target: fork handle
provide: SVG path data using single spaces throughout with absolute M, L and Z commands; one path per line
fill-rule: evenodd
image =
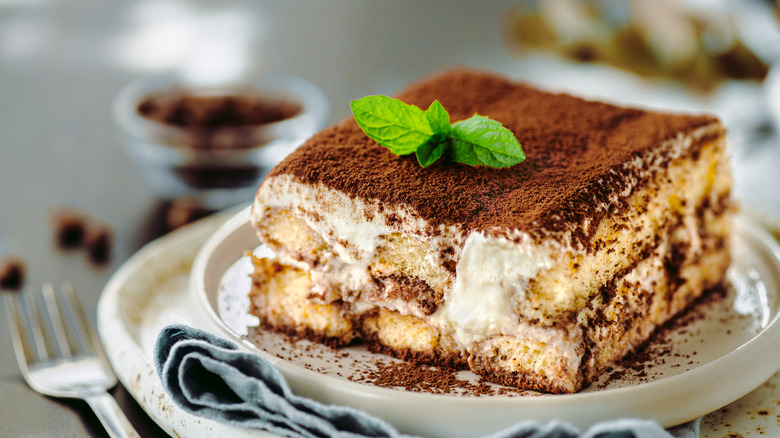
M 110 437 L 115 438 L 133 438 L 140 437 L 113 397 L 107 392 L 103 392 L 87 396 L 85 399 L 95 413 Z

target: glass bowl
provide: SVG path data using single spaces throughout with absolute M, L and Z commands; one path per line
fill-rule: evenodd
M 114 117 L 125 152 L 136 164 L 149 187 L 161 198 L 169 200 L 184 197 L 197 199 L 204 208 L 215 210 L 250 201 L 258 185 L 267 172 L 306 139 L 323 127 L 328 120 L 329 108 L 327 98 L 321 89 L 309 81 L 295 76 L 270 76 L 244 82 L 205 86 L 192 85 L 174 75 L 146 77 L 131 83 L 122 89 L 115 98 L 113 108 Z M 144 113 L 151 102 L 170 101 L 177 98 L 200 100 L 230 99 L 286 105 L 295 109 L 283 116 L 261 122 L 240 122 L 220 123 L 213 120 L 201 123 L 191 120 L 183 122 L 172 116 L 166 119 L 153 111 Z M 169 111 L 191 111 L 184 103 Z

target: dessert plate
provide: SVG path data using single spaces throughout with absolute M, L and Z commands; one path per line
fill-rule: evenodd
M 168 324 L 180 323 L 221 334 L 223 329 L 205 312 L 199 297 L 189 291 L 189 278 L 195 254 L 214 233 L 233 214 L 228 214 L 202 220 L 164 236 L 145 246 L 119 268 L 103 290 L 97 312 L 98 328 L 108 356 L 120 380 L 140 406 L 171 436 L 204 437 L 240 436 L 245 437 L 272 437 L 269 433 L 257 430 L 237 428 L 189 414 L 180 409 L 165 392 L 155 372 L 152 357 L 153 347 L 160 330 Z M 725 436 L 780 436 L 780 425 L 777 421 L 776 414 L 780 373 L 776 373 L 773 377 L 753 391 L 729 405 L 705 416 L 701 424 L 701 438 L 717 438 Z M 747 370 L 743 369 L 729 378 L 740 376 Z
M 250 264 L 244 252 L 253 251 L 260 255 L 271 255 L 267 249 L 258 246 L 247 208 L 228 220 L 203 246 L 195 259 L 190 280 L 191 301 L 198 302 L 219 334 L 272 361 L 285 376 L 296 393 L 329 403 L 353 406 L 388 420 L 403 432 L 431 436 L 476 436 L 499 430 L 526 419 L 544 422 L 561 418 L 582 429 L 602 420 L 628 417 L 651 418 L 668 427 L 693 419 L 718 409 L 743 396 L 771 377 L 780 367 L 780 357 L 774 351 L 780 343 L 780 249 L 765 232 L 744 218 L 736 220 L 733 247 L 734 263 L 729 273 L 730 287 L 721 293 L 713 294 L 663 330 L 640 352 L 579 393 L 563 395 L 553 395 L 509 389 L 481 382 L 469 371 L 439 374 L 434 377 L 449 383 L 425 386 L 411 378 L 397 378 L 410 375 L 411 368 L 388 356 L 370 353 L 359 345 L 335 350 L 317 344 L 254 328 L 258 321 L 247 314 Z

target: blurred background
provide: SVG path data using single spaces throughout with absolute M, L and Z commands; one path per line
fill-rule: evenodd
M 14 255 L 25 262 L 27 285 L 68 280 L 74 283 L 92 318 L 101 289 L 120 265 L 146 243 L 198 215 L 186 213 L 171 220 L 171 199 L 162 199 L 143 180 L 128 154 L 122 153 L 119 130 L 112 114 L 112 103 L 122 88 L 133 80 L 168 73 L 194 84 L 216 84 L 277 75 L 295 75 L 319 86 L 329 101 L 328 125 L 350 115 L 348 101 L 369 94 L 391 94 L 405 84 L 445 68 L 463 66 L 491 70 L 550 89 L 642 106 L 713 112 L 723 117 L 730 131 L 736 179 L 736 193 L 747 213 L 769 226 L 780 226 L 780 95 L 780 38 L 778 5 L 768 0 L 603 0 L 391 1 L 368 0 L 294 1 L 202 1 L 156 0 L 109 2 L 87 0 L 0 0 L 0 257 Z M 25 387 L 13 359 L 6 324 L 0 324 L 0 436 L 86 436 L 104 433 L 83 406 L 42 398 Z M 102 263 L 92 263 L 81 253 L 58 248 L 47 220 L 54 206 L 73 206 L 110 228 L 111 252 Z M 146 437 L 159 433 L 122 387 L 114 391 Z

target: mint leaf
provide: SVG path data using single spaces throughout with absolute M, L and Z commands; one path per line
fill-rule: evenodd
M 424 111 L 417 107 L 383 95 L 368 96 L 352 101 L 350 105 L 356 121 L 365 134 L 397 155 L 405 155 L 415 152 L 421 145 L 426 144 L 434 133 Z
M 483 116 L 476 115 L 471 118 L 453 124 L 450 134 L 452 141 L 449 157 L 454 161 L 470 165 L 484 165 L 497 168 L 503 168 L 512 166 L 525 160 L 525 155 L 520 144 L 514 134 L 500 123 Z
M 429 122 L 435 134 L 448 134 L 451 128 L 450 123 L 450 116 L 438 100 L 435 100 L 424 113 Z
M 459 139 L 453 138 L 451 142 L 451 145 L 448 151 L 448 159 L 451 161 L 474 166 L 483 164 L 479 158 L 475 155 L 473 144 L 464 141 Z
M 482 165 L 498 168 L 510 167 L 525 160 L 525 155 L 520 144 L 514 134 L 500 123 L 483 116 L 475 115 L 469 119 L 450 124 L 450 116 L 437 99 L 424 111 L 416 106 L 407 104 L 396 99 L 381 95 L 366 97 L 352 101 L 350 105 L 356 121 L 365 134 L 397 155 L 405 155 L 415 153 L 418 163 L 423 167 L 428 167 L 445 154 L 452 161 L 475 166 Z
M 429 141 L 419 147 L 416 152 L 416 156 L 419 164 L 423 167 L 428 167 L 441 157 L 444 153 L 449 142 L 447 135 L 451 128 L 449 115 L 439 101 L 435 100 L 424 113 L 429 122 L 435 134 Z
M 445 135 L 437 134 L 431 140 L 419 147 L 416 151 L 416 157 L 419 164 L 423 167 L 428 167 L 441 157 L 444 153 L 447 146 L 448 140 Z

